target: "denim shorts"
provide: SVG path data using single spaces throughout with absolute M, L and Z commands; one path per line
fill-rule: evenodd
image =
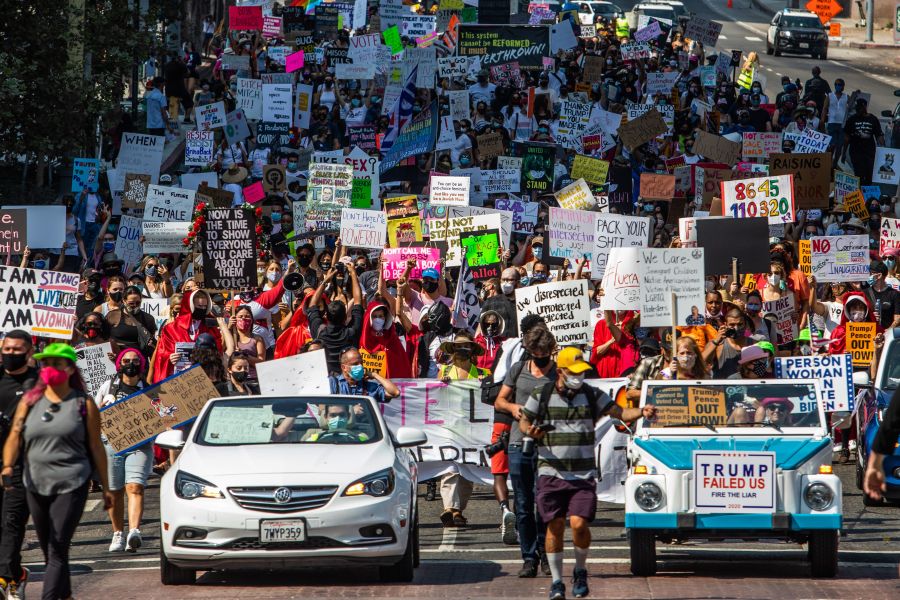
M 107 443 L 103 443 L 107 453 L 108 469 L 108 480 L 110 492 L 124 489 L 125 485 L 130 483 L 145 486 L 152 470 L 153 460 L 152 444 L 146 444 L 121 456 L 115 456 L 115 450 Z

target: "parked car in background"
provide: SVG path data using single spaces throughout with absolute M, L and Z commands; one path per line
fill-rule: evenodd
M 828 46 L 829 42 L 827 31 L 819 18 L 816 14 L 806 10 L 790 9 L 785 8 L 776 13 L 771 22 L 767 32 L 766 48 L 767 54 L 779 56 L 784 52 L 800 54 L 808 54 L 815 58 L 823 60 L 827 59 Z

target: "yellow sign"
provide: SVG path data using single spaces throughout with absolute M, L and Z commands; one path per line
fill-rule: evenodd
M 370 353 L 360 347 L 359 351 L 362 360 L 364 369 L 368 372 L 376 373 L 382 376 L 386 377 L 386 351 L 384 350 L 374 353 Z
M 802 273 L 807 276 L 811 275 L 811 244 L 810 240 L 799 240 L 799 267 Z
M 423 241 L 423 237 L 420 217 L 406 217 L 387 221 L 387 233 L 390 247 L 396 248 L 414 243 Z
M 725 393 L 721 389 L 700 387 L 690 387 L 688 395 L 688 405 L 691 423 L 705 425 L 724 425 L 726 421 L 726 402 Z
M 757 289 L 757 281 L 756 276 L 751 274 L 747 274 L 744 278 L 742 286 L 747 289 L 747 294 Z
M 870 366 L 874 353 L 874 338 L 876 334 L 876 323 L 859 323 L 847 322 L 846 343 L 845 347 L 851 354 L 853 367 L 866 367 Z
M 845 195 L 843 201 L 845 208 L 849 210 L 857 217 L 862 220 L 869 219 L 870 215 L 866 205 L 864 196 L 861 190 L 858 189 Z
M 571 174 L 572 179 L 576 180 L 582 178 L 588 182 L 596 184 L 601 184 L 606 182 L 607 177 L 610 164 L 606 161 L 582 155 L 576 155 L 573 164 Z

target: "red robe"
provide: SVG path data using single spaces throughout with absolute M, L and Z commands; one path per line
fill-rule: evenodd
M 392 316 L 386 305 L 380 302 L 373 302 L 367 307 L 364 317 L 360 340 L 360 349 L 371 354 L 384 351 L 386 356 L 386 377 L 400 379 L 413 378 L 412 365 L 395 329 Z M 384 309 L 388 316 L 383 331 L 379 332 L 372 326 L 372 315 L 373 311 L 380 308 Z
M 850 300 L 860 300 L 865 303 L 867 311 L 864 322 L 876 322 L 875 330 L 876 334 L 884 332 L 883 328 L 876 321 L 873 308 L 870 304 L 867 297 L 863 292 L 855 291 L 851 291 L 845 293 L 840 300 L 844 308 L 841 317 L 840 324 L 830 334 L 831 343 L 829 344 L 828 351 L 829 354 L 842 354 L 848 351 L 846 344 L 846 325 L 848 321 L 848 314 L 847 305 Z
M 315 292 L 311 288 L 304 296 L 299 309 L 293 313 L 289 326 L 277 337 L 274 358 L 277 359 L 296 355 L 302 346 L 313 339 L 310 332 L 308 318 L 305 313 Z M 328 304 L 328 298 L 323 295 L 323 300 Z
M 221 351 L 222 343 L 218 327 L 208 327 L 203 320 L 194 323 L 191 315 L 193 308 L 193 298 L 198 294 L 204 294 L 209 300 L 209 294 L 201 289 L 183 295 L 179 314 L 174 321 L 165 325 L 161 330 L 158 342 L 153 365 L 153 383 L 156 383 L 174 374 L 174 366 L 170 361 L 170 357 L 176 348 L 176 343 L 183 342 L 193 342 L 200 333 L 210 333 L 216 340 L 217 346 Z M 211 299 L 208 306 L 212 306 Z

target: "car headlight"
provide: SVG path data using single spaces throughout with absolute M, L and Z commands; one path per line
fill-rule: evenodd
M 208 498 L 216 498 L 223 499 L 224 495 L 219 488 L 207 481 L 183 471 L 178 471 L 175 480 L 175 492 L 178 497 L 185 499 L 192 499 L 201 497 Z
M 804 501 L 810 509 L 817 511 L 823 511 L 827 509 L 832 505 L 834 498 L 834 491 L 827 485 L 820 482 L 816 482 L 807 486 L 804 493 Z
M 358 480 L 347 486 L 342 495 L 347 496 L 369 495 L 377 497 L 385 496 L 391 493 L 394 489 L 395 475 L 392 467 L 372 474 Z
M 653 511 L 657 509 L 662 505 L 663 499 L 663 492 L 659 486 L 651 482 L 641 484 L 635 491 L 634 498 L 637 504 L 645 511 Z
M 779 34 L 780 37 L 784 37 L 786 38 L 791 37 L 791 32 L 789 31 L 781 31 Z

